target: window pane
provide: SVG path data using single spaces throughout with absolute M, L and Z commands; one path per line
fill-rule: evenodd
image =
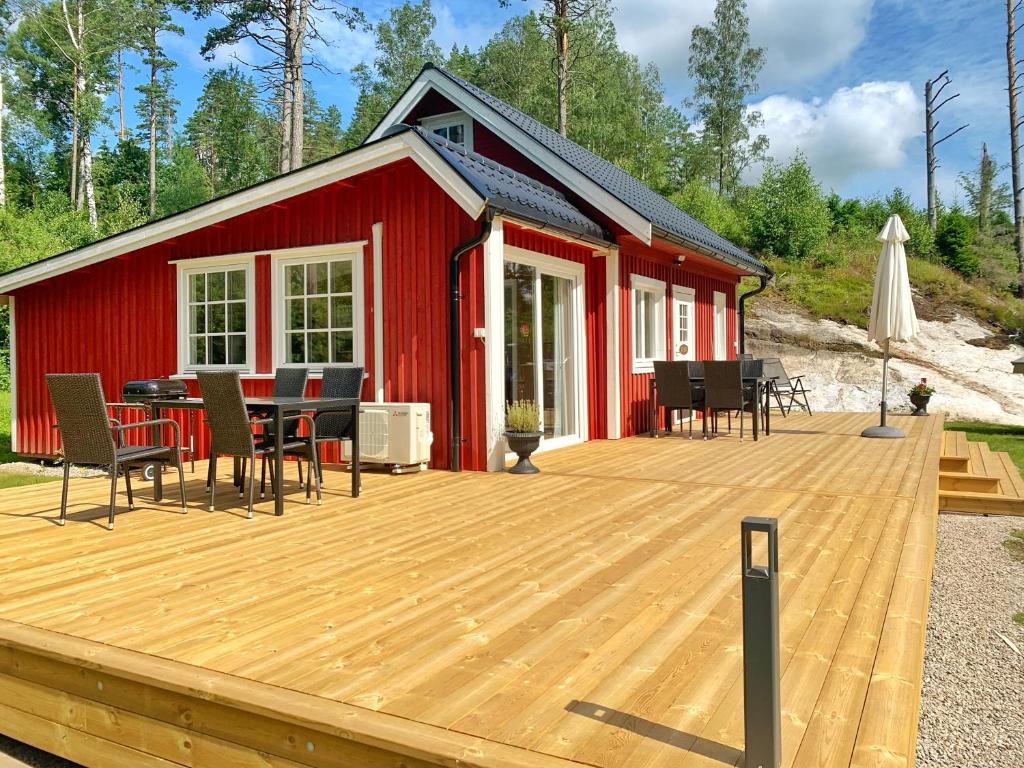
M 350 363 L 354 362 L 353 347 L 353 335 L 351 331 L 340 331 L 331 334 L 332 348 L 332 362 L 337 363 Z
M 225 337 L 221 335 L 208 336 L 208 358 L 207 363 L 211 365 L 222 365 L 226 364 L 226 350 Z
M 441 127 L 434 130 L 434 133 L 447 139 L 448 131 L 447 127 Z
M 200 302 L 205 300 L 206 291 L 205 290 L 205 284 L 206 278 L 205 274 L 194 274 L 190 276 L 189 299 L 192 302 Z
M 458 144 L 464 144 L 465 140 L 464 131 L 464 126 L 460 124 L 449 126 L 448 133 L 448 138 L 450 142 Z
M 640 290 L 634 291 L 634 335 L 636 346 L 634 352 L 634 356 L 638 358 L 646 358 L 644 336 L 645 326 L 644 319 L 647 313 L 647 294 Z
M 229 363 L 232 365 L 245 365 L 246 361 L 246 335 L 233 334 L 228 337 L 228 343 Z
M 225 273 L 221 272 L 214 272 L 207 275 L 208 280 L 207 285 L 207 301 L 220 301 L 224 299 L 225 295 Z
M 247 330 L 246 325 L 246 304 L 241 302 L 237 302 L 228 304 L 228 330 L 232 332 L 244 332 Z
M 210 333 L 219 333 L 225 331 L 225 306 L 222 304 L 213 304 L 208 307 L 208 321 L 209 325 L 208 329 Z
M 298 295 L 302 295 L 304 291 L 304 265 L 289 265 L 286 269 L 286 295 L 293 296 Z
M 246 299 L 246 269 L 233 269 L 227 273 L 227 298 L 232 299 Z
M 206 322 L 205 305 L 201 304 L 190 306 L 189 334 L 202 334 L 206 332 Z
M 647 293 L 646 310 L 644 318 L 645 328 L 645 349 L 644 356 L 647 358 L 654 358 L 657 353 L 656 324 L 657 305 L 652 295 Z
M 324 329 L 328 328 L 328 298 L 319 298 L 307 299 L 307 329 Z
M 305 357 L 305 333 L 293 333 L 288 335 L 288 360 L 292 363 L 302 363 L 306 362 Z
M 307 362 L 312 363 L 325 363 L 329 362 L 328 351 L 328 335 L 325 331 L 321 333 L 309 333 L 307 338 L 308 350 L 308 357 Z
M 331 321 L 331 328 L 352 328 L 352 296 L 336 296 L 332 298 Z
M 328 293 L 328 266 L 327 262 L 320 262 L 307 265 L 307 282 L 306 291 L 307 295 Z
M 191 339 L 189 359 L 191 365 L 204 365 L 206 361 L 206 344 L 205 337 L 196 337 Z
M 305 303 L 303 299 L 288 299 L 286 307 L 286 329 L 290 330 L 297 329 L 305 329 L 305 316 L 304 311 Z
M 347 293 L 352 291 L 352 262 L 348 260 L 336 261 L 331 263 L 331 293 Z

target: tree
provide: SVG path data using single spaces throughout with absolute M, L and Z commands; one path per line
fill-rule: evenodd
M 213 70 L 208 74 L 195 111 L 186 123 L 185 132 L 199 162 L 207 174 L 214 194 L 219 195 L 260 182 L 274 175 L 274 161 L 272 150 L 268 150 L 268 141 L 273 132 L 270 118 L 261 110 L 255 84 L 234 65 L 225 69 Z
M 328 42 L 320 30 L 325 18 L 332 18 L 353 29 L 366 22 L 359 8 L 332 0 L 197 0 L 196 12 L 197 17 L 206 17 L 217 11 L 224 17 L 224 25 L 208 30 L 201 52 L 211 59 L 218 48 L 248 40 L 271 55 L 269 63 L 256 65 L 249 63 L 254 69 L 276 79 L 280 87 L 279 112 L 280 156 L 279 168 L 281 173 L 302 167 L 304 147 L 304 66 L 326 69 L 325 65 L 307 50 L 307 41 Z
M 310 163 L 325 159 L 341 153 L 344 149 L 344 130 L 342 126 L 342 118 L 340 110 L 334 106 L 323 109 L 310 98 L 307 111 L 306 130 L 307 140 L 305 144 L 304 162 Z
M 711 26 L 695 26 L 691 35 L 689 74 L 694 80 L 694 94 L 687 102 L 702 125 L 701 145 L 711 164 L 710 174 L 720 194 L 730 194 L 736 189 L 741 173 L 750 163 L 763 157 L 767 148 L 767 137 L 760 135 L 750 141 L 750 130 L 762 123 L 760 113 L 746 109 L 743 102 L 756 91 L 758 75 L 763 67 L 765 57 L 763 49 L 750 47 L 745 0 L 717 0 Z
M 1021 87 L 1018 81 L 1020 77 L 1016 72 L 1017 61 L 1015 57 L 1015 35 L 1016 31 L 1015 14 L 1021 5 L 1021 1 L 1006 0 L 1007 16 L 1006 54 L 1008 82 L 1008 101 L 1011 149 L 1011 164 L 1015 246 L 1017 261 L 1017 273 L 1018 277 L 1017 294 L 1024 297 L 1024 200 L 1022 200 L 1022 185 L 1019 134 L 1020 122 L 1017 109 L 1017 97 Z
M 760 183 L 752 189 L 742 202 L 742 212 L 747 220 L 750 234 L 750 244 L 755 250 L 790 260 L 817 258 L 823 254 L 832 225 L 831 214 L 805 158 L 799 154 L 785 167 L 773 161 L 767 161 Z
M 199 205 L 213 197 L 214 190 L 206 171 L 197 158 L 193 146 L 184 139 L 177 139 L 160 174 L 158 189 L 158 215 L 165 216 Z
M 349 148 L 361 143 L 427 62 L 443 63 L 444 58 L 440 49 L 430 37 L 436 23 L 429 0 L 422 0 L 414 3 L 407 0 L 401 5 L 390 9 L 387 18 L 380 21 L 374 28 L 376 56 L 371 67 L 362 62 L 353 68 L 351 77 L 359 92 L 352 119 L 346 131 L 345 143 Z
M 966 194 L 970 208 L 976 219 L 978 233 L 986 236 L 991 233 L 992 225 L 997 211 L 1006 210 L 1012 203 L 1012 195 L 1008 184 L 996 184 L 995 180 L 999 169 L 994 159 L 989 155 L 986 144 L 983 144 L 981 155 L 977 169 L 971 174 L 961 173 L 958 178 L 958 183 Z
M 942 92 L 951 82 L 947 69 L 932 80 L 926 81 L 924 92 L 925 98 L 926 182 L 928 224 L 934 233 L 937 223 L 937 194 L 935 184 L 935 171 L 939 167 L 936 152 L 937 146 L 968 127 L 966 124 L 948 133 L 938 140 L 935 139 L 935 130 L 939 123 L 934 119 L 937 112 L 947 103 L 959 97 L 957 93 L 939 101 Z M 937 91 L 934 87 L 938 82 L 939 86 Z
M 972 249 L 975 233 L 974 222 L 960 208 L 955 207 L 942 216 L 937 226 L 935 237 L 936 250 L 944 264 L 965 277 L 975 277 L 980 272 L 980 259 Z

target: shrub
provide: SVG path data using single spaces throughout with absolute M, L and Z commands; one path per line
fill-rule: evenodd
M 517 400 L 506 404 L 506 430 L 511 433 L 532 433 L 539 432 L 540 424 L 540 415 L 539 410 L 535 402 L 531 400 Z
M 832 222 L 830 211 L 804 157 L 799 154 L 785 167 L 770 160 L 766 165 L 760 183 L 752 189 L 742 202 L 743 211 L 749 227 L 750 244 L 755 250 L 791 261 L 818 258 L 824 254 Z
M 726 198 L 721 196 L 700 179 L 692 179 L 670 197 L 671 202 L 724 237 L 734 242 L 742 244 L 746 239 L 742 218 L 735 205 Z
M 980 270 L 980 260 L 972 248 L 975 232 L 974 222 L 958 208 L 954 208 L 940 218 L 935 236 L 935 248 L 942 262 L 955 271 L 966 277 L 976 276 Z

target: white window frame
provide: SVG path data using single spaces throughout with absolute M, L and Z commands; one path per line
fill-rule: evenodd
M 463 128 L 464 141 L 461 145 L 468 151 L 473 151 L 473 119 L 464 111 L 458 110 L 451 112 L 425 117 L 420 120 L 420 125 L 426 130 L 432 133 L 437 130 L 458 125 Z
M 311 374 L 322 374 L 323 366 L 332 364 L 289 363 L 286 358 L 285 327 L 286 298 L 285 293 L 285 267 L 292 265 L 347 259 L 352 262 L 353 324 L 353 364 L 365 366 L 366 319 L 364 281 L 365 240 L 306 248 L 289 249 L 271 253 L 272 357 L 274 368 L 285 367 L 307 367 Z
M 696 302 L 694 289 L 686 286 L 672 285 L 672 360 L 687 360 L 692 361 L 696 360 L 695 308 Z M 687 320 L 687 342 L 688 350 L 687 354 L 681 354 L 677 348 L 679 332 L 679 324 L 678 307 L 681 304 L 686 306 Z
M 654 369 L 654 360 L 666 360 L 666 337 L 667 333 L 666 322 L 667 313 L 666 302 L 667 282 L 636 274 L 630 274 L 630 326 L 632 353 L 632 370 L 633 374 L 651 373 Z M 654 297 L 655 324 L 656 335 L 654 357 L 643 357 L 638 355 L 637 314 L 639 305 L 637 298 L 641 292 L 649 294 Z
M 245 373 L 252 373 L 255 368 L 255 278 L 254 261 L 252 255 L 227 255 L 189 259 L 175 262 L 177 269 L 177 337 L 178 369 L 179 373 L 192 373 L 205 370 L 235 370 Z M 191 276 L 196 274 L 244 268 L 246 275 L 246 365 L 214 364 L 192 365 L 189 361 L 189 318 L 188 283 Z
M 726 360 L 728 356 L 727 344 L 728 314 L 727 296 L 724 292 L 713 291 L 713 356 L 715 360 Z

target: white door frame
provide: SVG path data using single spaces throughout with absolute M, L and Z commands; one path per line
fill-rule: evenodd
M 672 321 L 671 325 L 672 353 L 672 360 L 696 360 L 695 339 L 695 290 L 689 287 L 677 285 L 672 285 Z M 680 341 L 679 309 L 680 305 L 685 305 L 687 314 L 687 350 L 684 354 L 679 351 Z
M 542 438 L 538 452 L 587 441 L 589 416 L 587 396 L 587 380 L 585 290 L 585 264 L 558 258 L 530 251 L 514 246 L 504 245 L 504 260 L 538 269 L 537 279 L 543 273 L 573 281 L 574 328 L 572 333 L 573 355 L 575 361 L 577 430 L 576 434 L 552 438 Z M 540 313 L 539 292 L 534 311 Z M 535 337 L 535 342 L 539 347 L 541 340 L 539 332 Z M 534 353 L 537 360 L 543 360 L 539 350 Z M 504 356 L 502 356 L 502 381 L 504 381 Z M 505 392 L 502 386 L 500 397 L 503 404 Z M 502 348 L 504 344 L 504 326 L 501 330 Z M 515 458 L 515 454 L 507 453 L 506 460 Z M 499 300 L 504 304 L 504 289 Z

